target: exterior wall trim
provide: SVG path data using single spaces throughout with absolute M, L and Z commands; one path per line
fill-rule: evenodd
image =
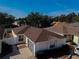
M 64 36 L 64 34 L 59 33 L 55 31 L 51 31 L 62 36 Z
M 35 57 L 35 44 L 31 39 L 26 36 L 28 39 L 29 40 L 33 43 L 33 54 Z

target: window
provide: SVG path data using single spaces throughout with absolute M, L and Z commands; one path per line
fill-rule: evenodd
M 51 49 L 55 47 L 55 45 L 50 45 L 50 47 Z
M 23 41 L 24 40 L 24 36 L 23 35 L 19 35 L 19 41 Z

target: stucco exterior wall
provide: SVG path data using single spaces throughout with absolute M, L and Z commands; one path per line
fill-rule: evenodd
M 19 39 L 18 34 L 17 36 L 8 38 L 4 38 L 3 41 L 4 42 L 8 44 L 13 45 L 24 42 L 26 43 L 26 47 L 27 46 L 27 42 L 28 42 L 26 37 L 24 35 L 24 40 L 23 41 L 19 41 Z
M 11 45 L 14 45 L 18 43 L 18 37 L 13 37 L 9 38 L 4 38 L 3 41 L 4 42 Z
M 13 45 L 20 43 L 25 42 L 27 43 L 26 38 L 25 34 L 24 36 L 24 40 L 23 41 L 19 41 L 19 35 L 23 35 L 23 34 L 18 34 L 18 35 L 14 33 L 13 29 L 12 31 L 12 37 L 8 38 L 4 38 L 3 41 L 4 42 L 8 44 Z
M 50 49 L 49 48 L 49 42 L 47 41 L 43 41 L 45 42 L 37 42 L 35 45 L 35 52 L 39 51 L 40 50 Z
M 35 52 L 40 51 L 38 50 L 50 49 L 51 44 L 52 45 L 55 45 L 54 49 L 55 48 L 61 47 L 61 46 L 66 44 L 66 39 L 50 39 L 52 40 L 41 42 L 37 42 L 35 45 Z
M 26 44 L 34 56 L 35 56 L 35 43 L 30 38 L 26 37 L 26 43 L 28 43 Z M 27 44 L 28 44 L 28 45 Z
M 12 36 L 8 38 L 3 37 L 3 42 L 7 43 L 8 44 L 13 45 L 18 43 L 18 36 L 14 33 L 13 29 L 11 32 Z M 6 30 L 4 34 L 5 34 L 7 30 Z M 11 29 L 10 28 L 10 30 L 11 30 Z
M 55 45 L 56 49 L 57 48 L 61 46 L 66 44 L 66 38 L 62 38 L 64 39 L 60 39 L 56 40 Z

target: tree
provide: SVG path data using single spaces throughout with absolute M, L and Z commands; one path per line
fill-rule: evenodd
M 32 12 L 26 17 L 24 18 L 26 19 L 24 19 L 28 25 L 38 27 L 47 27 L 51 24 L 52 20 L 51 17 L 47 16 L 48 15 L 43 15 L 37 12 Z
M 4 26 L 5 28 L 6 26 L 10 27 L 10 25 L 14 22 L 15 18 L 14 16 L 10 15 L 9 15 L 6 13 L 1 13 L 0 11 L 0 25 Z
M 17 20 L 20 26 L 23 25 L 27 24 L 26 23 L 25 19 L 23 18 L 18 18 Z
M 66 16 L 65 15 L 61 15 L 61 17 L 60 15 L 58 21 L 63 22 L 67 21 L 66 20 Z
M 67 22 L 69 23 L 74 22 L 74 17 L 78 16 L 73 12 L 71 13 L 70 13 L 67 15 L 61 15 L 53 18 L 54 20 L 54 21 Z
M 74 19 L 74 21 L 79 22 L 79 16 L 76 16 L 72 19 Z
M 70 22 L 68 23 L 74 22 L 74 19 L 72 19 L 76 16 L 78 16 L 73 12 L 69 14 L 66 16 L 66 22 Z

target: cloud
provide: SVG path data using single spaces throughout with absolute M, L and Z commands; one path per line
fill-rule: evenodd
M 4 6 L 0 6 L 0 12 L 3 12 L 8 13 L 16 17 L 17 18 L 22 17 L 26 15 L 25 12 L 21 11 L 22 10 L 15 9 L 8 7 Z

